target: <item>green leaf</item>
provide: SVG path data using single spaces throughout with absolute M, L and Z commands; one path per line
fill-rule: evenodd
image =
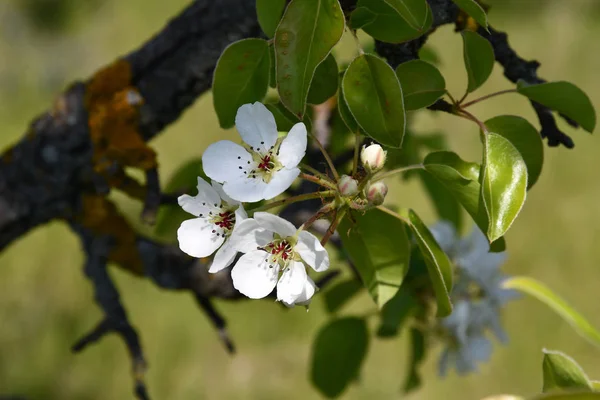
M 338 397 L 358 375 L 369 346 L 369 335 L 367 325 L 364 319 L 353 317 L 348 317 L 331 321 L 318 332 L 313 345 L 311 367 L 311 380 L 314 386 L 325 396 L 329 398 Z
M 326 310 L 330 313 L 336 313 L 340 309 L 363 288 L 363 285 L 355 279 L 351 279 L 339 283 L 328 290 L 323 294 Z
M 492 242 L 503 236 L 516 218 L 526 200 L 527 186 L 527 167 L 519 151 L 504 137 L 491 132 L 484 135 L 484 162 L 481 169 L 480 182 L 483 201 L 488 217 L 489 225 L 487 231 L 488 239 Z
M 544 349 L 543 368 L 543 392 L 562 389 L 567 390 L 585 390 L 592 391 L 593 387 L 586 374 L 576 361 L 562 352 L 549 350 Z
M 245 39 L 233 43 L 226 48 L 221 55 L 215 68 L 213 82 L 213 102 L 221 127 L 226 129 L 234 126 L 237 110 L 241 105 L 261 100 L 265 97 L 269 84 L 270 60 L 268 43 L 261 39 Z
M 543 143 L 540 135 L 534 126 L 522 117 L 509 115 L 501 115 L 485 121 L 485 124 L 488 130 L 502 136 L 511 142 L 521 155 L 527 167 L 528 183 L 528 189 L 534 185 L 540 176 L 543 164 Z
M 388 214 L 378 209 L 373 209 L 362 215 L 353 213 L 356 223 L 352 224 L 349 218 L 343 219 L 338 230 L 345 250 L 354 264 L 371 296 L 380 309 L 398 292 L 409 267 L 410 251 L 410 244 L 403 221 Z
M 516 276 L 508 279 L 503 282 L 503 287 L 510 289 L 515 289 L 534 297 L 548 306 L 557 313 L 577 331 L 579 335 L 586 339 L 596 346 L 600 346 L 600 333 L 580 314 L 575 310 L 564 300 L 553 292 L 546 286 L 532 278 Z
M 456 5 L 476 21 L 479 25 L 483 27 L 487 30 L 488 26 L 487 16 L 485 12 L 481 6 L 474 0 L 452 0 Z
M 385 304 L 381 311 L 381 324 L 378 329 L 377 336 L 382 337 L 389 337 L 396 336 L 403 323 L 405 322 L 417 305 L 417 303 L 408 291 L 399 290 L 393 298 Z
M 600 391 L 600 381 L 594 380 L 590 380 L 591 384 L 594 391 Z
M 313 76 L 317 67 L 329 54 L 334 45 L 341 39 L 345 25 L 344 16 L 338 0 L 292 0 L 287 7 L 282 19 L 277 28 L 274 40 L 276 59 L 277 86 L 282 103 L 299 118 L 302 118 L 305 112 L 307 97 Z
M 162 190 L 168 193 L 186 193 L 195 195 L 198 177 L 202 178 L 210 182 L 203 171 L 201 158 L 197 158 L 189 161 L 180 166 L 172 175 Z M 176 236 L 176 231 L 184 220 L 194 218 L 194 216 L 186 212 L 177 204 L 169 204 L 161 207 L 158 213 L 155 228 L 155 234 L 167 240 L 173 241 Z
M 591 133 L 594 129 L 596 124 L 596 115 L 595 110 L 588 96 L 580 89 L 576 86 L 568 82 L 563 81 L 546 83 L 534 85 L 525 85 L 521 80 L 517 88 L 519 93 L 534 101 L 561 113 L 572 119 L 583 127 L 587 131 Z
M 406 121 L 402 90 L 396 74 L 385 61 L 373 55 L 364 54 L 357 57 L 352 61 L 343 77 L 342 84 L 343 95 L 353 117 L 366 134 L 382 144 L 392 147 L 401 147 L 406 125 Z
M 269 45 L 270 66 L 269 81 L 269 85 L 272 89 L 277 87 L 276 77 L 275 58 L 275 52 L 273 44 Z
M 281 18 L 286 5 L 286 0 L 256 0 L 256 9 L 258 21 L 261 28 L 266 35 L 271 39 L 275 34 L 275 32 Z
M 465 209 L 483 232 L 487 232 L 489 223 L 488 218 L 481 197 L 481 187 L 479 183 L 479 178 L 480 166 L 476 163 L 463 161 L 456 153 L 445 151 L 431 153 L 426 156 L 424 162 L 424 169 L 440 182 L 445 187 L 446 187 Z M 504 251 L 505 247 L 504 239 L 502 237 L 492 244 L 491 251 L 497 252 Z
M 437 302 L 437 317 L 444 317 L 450 315 L 452 311 L 452 304 L 450 298 L 450 294 L 453 283 L 453 277 L 452 264 L 429 230 L 416 213 L 412 210 L 408 210 L 407 215 L 410 226 L 427 267 L 429 276 L 434 290 Z
M 300 122 L 304 122 L 306 126 L 308 131 L 311 131 L 312 123 L 308 115 L 301 121 L 293 114 L 288 110 L 285 107 L 280 101 L 276 103 L 272 103 L 264 104 L 267 108 L 274 116 L 276 123 L 278 131 L 283 132 L 288 132 L 294 124 Z
M 432 202 L 439 217 L 444 220 L 451 222 L 456 227 L 457 231 L 461 231 L 463 224 L 463 215 L 461 207 L 458 201 L 447 188 L 429 174 L 424 171 L 420 171 L 419 176 Z
M 467 30 L 462 32 L 465 65 L 468 77 L 468 85 L 467 92 L 472 92 L 478 88 L 487 81 L 492 72 L 494 64 L 494 52 L 490 42 L 478 34 Z
M 405 394 L 413 391 L 421 386 L 421 382 L 422 380 L 418 370 L 420 366 L 424 361 L 427 348 L 424 334 L 418 328 L 412 328 L 410 331 L 410 346 L 411 356 L 409 364 L 410 368 L 404 383 L 403 390 Z
M 338 76 L 339 76 L 337 64 L 335 58 L 331 53 L 321 64 L 319 64 L 316 70 L 308 93 L 307 102 L 311 104 L 321 104 L 336 94 L 338 87 Z
M 343 121 L 350 131 L 354 133 L 358 132 L 358 124 L 354 118 L 348 107 L 347 103 L 344 97 L 342 87 L 341 88 L 342 83 L 342 79 L 340 79 L 340 87 L 338 91 L 338 111 Z
M 432 104 L 445 93 L 446 86 L 444 78 L 436 67 L 424 61 L 418 60 L 413 60 L 401 64 L 397 67 L 395 72 L 400 82 L 404 97 L 405 106 L 407 110 L 416 110 L 428 106 Z
M 537 396 L 531 398 L 531 400 L 600 400 L 600 393 L 582 392 L 575 393 L 571 393 L 549 394 L 545 394 Z
M 350 19 L 350 24 L 353 29 L 362 29 L 375 39 L 390 43 L 399 43 L 408 41 L 423 35 L 430 29 L 433 20 L 431 11 L 425 0 L 358 0 L 357 7 L 352 13 Z

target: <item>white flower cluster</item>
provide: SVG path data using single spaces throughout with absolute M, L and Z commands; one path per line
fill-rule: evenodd
M 307 132 L 304 123 L 297 123 L 283 139 L 279 137 L 274 117 L 262 103 L 241 105 L 236 116 L 236 127 L 245 145 L 225 140 L 210 145 L 202 156 L 204 173 L 212 180 L 211 185 L 198 177 L 198 194 L 194 197 L 187 195 L 180 196 L 178 200 L 180 207 L 197 218 L 184 221 L 178 231 L 178 238 L 181 250 L 194 257 L 207 257 L 216 252 L 209 272 L 215 273 L 229 266 L 234 260 L 238 252 L 243 253 L 231 271 L 234 287 L 243 294 L 253 299 L 266 298 L 277 286 L 277 299 L 290 307 L 296 304 L 308 304 L 316 289 L 315 284 L 307 274 L 305 264 L 319 273 L 330 267 L 328 254 L 317 238 L 309 232 L 298 230 L 289 222 L 275 215 L 264 212 L 257 212 L 249 219 L 242 203 L 272 199 L 289 188 L 300 172 L 298 165 L 305 155 L 307 143 Z
M 477 371 L 477 363 L 490 360 L 492 345 L 486 334 L 489 329 L 501 343 L 505 343 L 508 339 L 501 325 L 500 318 L 500 310 L 510 300 L 518 296 L 515 291 L 502 288 L 501 284 L 506 278 L 499 269 L 506 259 L 506 253 L 489 253 L 489 243 L 483 233 L 476 226 L 468 238 L 460 239 L 452 224 L 445 222 L 441 222 L 432 227 L 431 231 L 442 248 L 449 256 L 456 266 L 458 277 L 451 293 L 454 309 L 451 315 L 441 320 L 440 324 L 447 340 L 447 345 L 443 351 L 439 363 L 439 372 L 441 376 L 446 375 L 448 369 L 452 364 L 460 375 Z

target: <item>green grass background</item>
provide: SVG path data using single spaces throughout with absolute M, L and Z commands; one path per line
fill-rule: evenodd
M 308 313 L 300 308 L 285 311 L 266 300 L 217 305 L 227 318 L 239 352 L 232 358 L 222 348 L 212 328 L 187 294 L 160 291 L 151 283 L 111 269 L 132 321 L 139 329 L 149 365 L 147 380 L 153 399 L 293 399 L 320 398 L 307 379 L 311 341 L 326 317 L 319 295 Z M 102 317 L 92 298 L 92 289 L 82 272 L 83 257 L 77 240 L 62 223 L 50 223 L 23 237 L 0 255 L 0 394 L 20 394 L 32 399 L 131 399 L 130 360 L 119 338 L 110 335 L 78 356 L 70 353 L 69 346 Z M 74 78 L 85 78 L 102 65 L 138 46 L 188 3 L 184 0 L 96 0 L 84 3 L 73 0 L 53 1 L 67 8 L 34 13 L 37 29 L 25 12 L 42 0 L 4 0 L 0 5 L 0 149 L 19 139 L 33 116 L 47 108 L 56 93 Z M 563 295 L 595 325 L 600 328 L 600 225 L 599 139 L 582 131 L 564 128 L 575 139 L 576 149 L 546 148 L 544 171 L 517 220 L 507 235 L 510 255 L 505 270 L 512 274 L 524 274 L 538 278 Z M 477 399 L 498 393 L 535 394 L 541 389 L 541 348 L 561 349 L 576 358 L 593 378 L 600 378 L 600 351 L 583 340 L 546 307 L 527 297 L 506 307 L 504 321 L 512 341 L 505 348 L 496 343 L 492 361 L 482 366 L 480 374 L 441 380 L 435 375 L 438 347 L 433 348 L 424 369 L 424 387 L 409 398 Z M 531 0 L 522 2 L 497 0 L 489 18 L 494 27 L 510 32 L 510 42 L 523 58 L 541 61 L 540 75 L 549 80 L 569 80 L 587 91 L 596 107 L 600 106 L 600 10 L 598 0 Z M 161 178 L 166 181 L 180 162 L 198 156 L 209 143 L 220 138 L 235 138 L 235 131 L 222 131 L 213 112 L 210 93 L 205 95 L 151 145 L 159 152 Z M 347 399 L 401 398 L 399 387 L 406 371 L 408 347 L 403 338 L 372 342 L 360 379 L 344 394 Z M 415 129 L 421 132 L 440 130 L 447 134 L 452 149 L 468 160 L 478 160 L 480 148 L 476 126 L 450 116 L 423 112 L 417 115 Z M 460 37 L 445 26 L 428 41 L 438 52 L 449 89 L 459 97 L 466 85 Z M 528 103 L 517 95 L 503 95 L 471 109 L 481 120 L 500 114 L 519 114 L 538 124 Z M 429 222 L 436 220 L 419 184 L 397 182 L 392 185 L 388 201 L 415 208 Z M 475 96 L 510 87 L 497 64 L 489 81 Z M 123 209 L 137 225 L 141 205 L 115 194 Z M 373 308 L 365 296 L 357 299 L 343 312 L 361 312 Z

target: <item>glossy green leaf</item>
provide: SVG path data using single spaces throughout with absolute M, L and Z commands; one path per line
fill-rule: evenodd
M 425 0 L 358 0 L 356 9 L 351 13 L 350 24 L 353 29 L 362 29 L 375 39 L 390 43 L 399 43 L 409 41 L 425 34 L 431 26 L 433 21 L 431 11 Z M 421 25 L 420 29 L 417 25 Z
M 557 390 L 583 390 L 592 391 L 593 387 L 586 374 L 576 361 L 567 355 L 559 351 L 548 350 L 544 349 L 544 356 L 542 365 L 543 373 L 543 392 L 547 392 Z
M 439 98 L 444 95 L 446 86 L 444 78 L 436 67 L 424 61 L 418 60 L 413 60 L 401 64 L 395 69 L 402 88 L 406 110 L 416 110 L 431 105 Z
M 485 83 L 491 74 L 493 69 L 495 59 L 493 49 L 489 41 L 478 34 L 467 30 L 462 32 L 464 57 L 465 66 L 467 71 L 468 79 L 468 85 L 467 92 L 472 92 Z
M 518 92 L 532 100 L 559 112 L 572 119 L 583 127 L 587 131 L 591 133 L 594 129 L 596 124 L 596 115 L 595 110 L 588 96 L 580 89 L 576 86 L 568 82 L 563 81 L 546 83 L 534 85 L 526 85 L 520 80 L 518 87 Z
M 483 201 L 488 218 L 489 224 L 487 231 L 487 238 L 492 242 L 503 236 L 516 218 L 525 202 L 527 191 L 527 167 L 519 151 L 504 137 L 495 133 L 484 134 L 484 161 L 480 178 L 481 190 Z
M 286 5 L 287 0 L 256 0 L 256 8 L 258 21 L 261 28 L 266 35 L 271 39 L 275 34 L 275 32 L 281 18 Z
M 265 97 L 269 84 L 270 62 L 269 47 L 266 41 L 261 39 L 245 39 L 233 43 L 226 48 L 221 55 L 215 68 L 213 82 L 213 102 L 221 128 L 232 128 L 235 121 L 235 116 L 239 107 L 244 104 L 260 101 Z
M 337 64 L 335 58 L 331 53 L 330 55 L 317 67 L 308 93 L 307 102 L 311 104 L 321 104 L 336 94 L 338 87 L 338 76 L 339 76 Z
M 269 85 L 272 89 L 277 87 L 276 77 L 275 58 L 275 52 L 273 44 L 269 45 L 270 67 L 269 81 Z
M 171 193 L 182 194 L 187 193 L 191 195 L 196 195 L 197 178 L 200 177 L 210 182 L 203 171 L 201 158 L 196 158 L 189 161 L 180 166 L 167 181 L 163 189 L 167 193 Z M 194 216 L 186 212 L 177 204 L 168 204 L 161 207 L 158 213 L 155 228 L 155 234 L 161 237 L 171 241 L 176 237 L 176 231 L 184 220 L 194 218 Z
M 487 232 L 489 223 L 487 215 L 481 197 L 481 187 L 479 183 L 479 177 L 480 167 L 477 163 L 467 162 L 463 160 L 456 154 L 452 152 L 442 151 L 428 154 L 424 161 L 424 169 L 446 187 L 465 209 L 483 232 Z M 496 252 L 504 251 L 505 247 L 505 243 L 503 237 L 492 244 L 491 251 Z
M 577 392 L 573 393 L 567 393 L 549 394 L 545 394 L 537 396 L 531 398 L 531 400 L 600 400 L 600 393 L 586 392 Z
M 367 325 L 364 319 L 353 317 L 349 317 L 331 321 L 319 331 L 315 339 L 312 350 L 311 373 L 311 380 L 314 386 L 325 396 L 329 398 L 334 398 L 342 394 L 351 382 L 357 378 L 362 364 L 366 356 L 369 344 L 369 335 Z
M 378 209 L 372 209 L 363 215 L 353 214 L 356 224 L 352 223 L 349 218 L 345 218 L 340 225 L 338 231 L 342 240 L 344 248 L 353 262 L 371 296 L 379 308 L 383 307 L 398 291 L 408 270 L 410 255 L 410 244 L 403 221 Z
M 274 116 L 276 123 L 278 131 L 283 132 L 288 132 L 294 124 L 300 122 L 304 122 L 307 127 L 307 131 L 311 131 L 312 123 L 307 114 L 302 121 L 300 120 L 286 108 L 280 101 L 276 103 L 270 103 L 264 104 L 267 108 Z
M 542 169 L 544 156 L 543 149 L 543 143 L 540 135 L 536 128 L 525 119 L 519 116 L 505 115 L 500 115 L 484 122 L 489 131 L 493 132 L 507 139 L 520 153 L 527 167 L 528 183 L 528 189 L 532 187 L 539 177 Z
M 412 313 L 415 308 L 418 304 L 408 291 L 403 290 L 399 290 L 393 298 L 385 304 L 380 313 L 381 319 L 381 323 L 377 332 L 377 336 L 382 337 L 392 337 L 397 335 L 403 324 Z
M 334 45 L 341 39 L 345 25 L 344 16 L 338 0 L 292 0 L 287 7 L 275 34 L 274 43 L 275 47 L 277 86 L 281 101 L 290 111 L 300 118 L 304 115 L 306 107 L 306 101 L 313 76 L 317 67 L 329 54 Z
M 474 0 L 452 0 L 456 5 L 471 17 L 481 26 L 487 29 L 488 27 L 487 15 L 481 6 Z
M 358 124 L 354 118 L 348 107 L 347 103 L 344 97 L 342 87 L 341 88 L 342 83 L 342 79 L 340 79 L 340 87 L 338 91 L 338 103 L 337 105 L 338 111 L 343 121 L 350 131 L 354 133 L 358 132 Z M 343 74 L 342 76 L 339 78 L 343 78 Z
M 412 231 L 414 235 L 428 270 L 429 277 L 431 281 L 435 294 L 437 302 L 437 317 L 444 317 L 450 315 L 452 311 L 452 304 L 450 298 L 450 294 L 453 283 L 453 277 L 452 264 L 429 230 L 416 213 L 412 210 L 408 210 L 406 214 Z
M 508 279 L 503 282 L 503 288 L 518 290 L 534 297 L 548 306 L 557 313 L 567 322 L 583 337 L 596 346 L 600 346 L 600 333 L 580 314 L 574 309 L 564 300 L 553 292 L 546 286 L 532 278 L 516 276 Z
M 401 147 L 406 125 L 406 119 L 402 91 L 400 84 L 396 75 L 389 65 L 382 59 L 373 55 L 363 54 L 352 61 L 343 77 L 342 84 L 343 95 L 353 117 L 366 134 L 382 144 L 392 147 Z
M 411 353 L 409 364 L 409 370 L 403 386 L 404 393 L 408 393 L 413 391 L 420 387 L 422 379 L 419 372 L 419 368 L 425 359 L 426 350 L 427 350 L 425 337 L 422 331 L 416 328 L 412 328 L 410 331 L 410 344 L 409 348 Z
M 338 311 L 364 287 L 357 279 L 350 279 L 337 284 L 328 290 L 323 295 L 326 310 L 330 313 L 335 313 Z
M 462 228 L 463 224 L 463 213 L 459 202 L 445 186 L 425 171 L 420 171 L 419 175 L 422 183 L 429 196 L 430 201 L 432 202 L 440 219 L 448 221 L 452 223 L 459 232 Z

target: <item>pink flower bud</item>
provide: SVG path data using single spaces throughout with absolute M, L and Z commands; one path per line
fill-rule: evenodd
M 346 175 L 342 175 L 338 184 L 338 188 L 342 196 L 355 196 L 358 192 L 358 182 L 350 176 Z
M 371 145 L 364 147 L 364 145 L 360 155 L 362 163 L 364 167 L 367 171 L 371 173 L 376 172 L 382 169 L 385 163 L 386 157 L 386 153 L 380 145 L 376 144 L 371 144 Z
M 388 191 L 388 188 L 386 184 L 380 181 L 381 182 L 376 182 L 368 186 L 367 193 L 367 198 L 370 204 L 377 206 L 383 204 L 383 203 Z

